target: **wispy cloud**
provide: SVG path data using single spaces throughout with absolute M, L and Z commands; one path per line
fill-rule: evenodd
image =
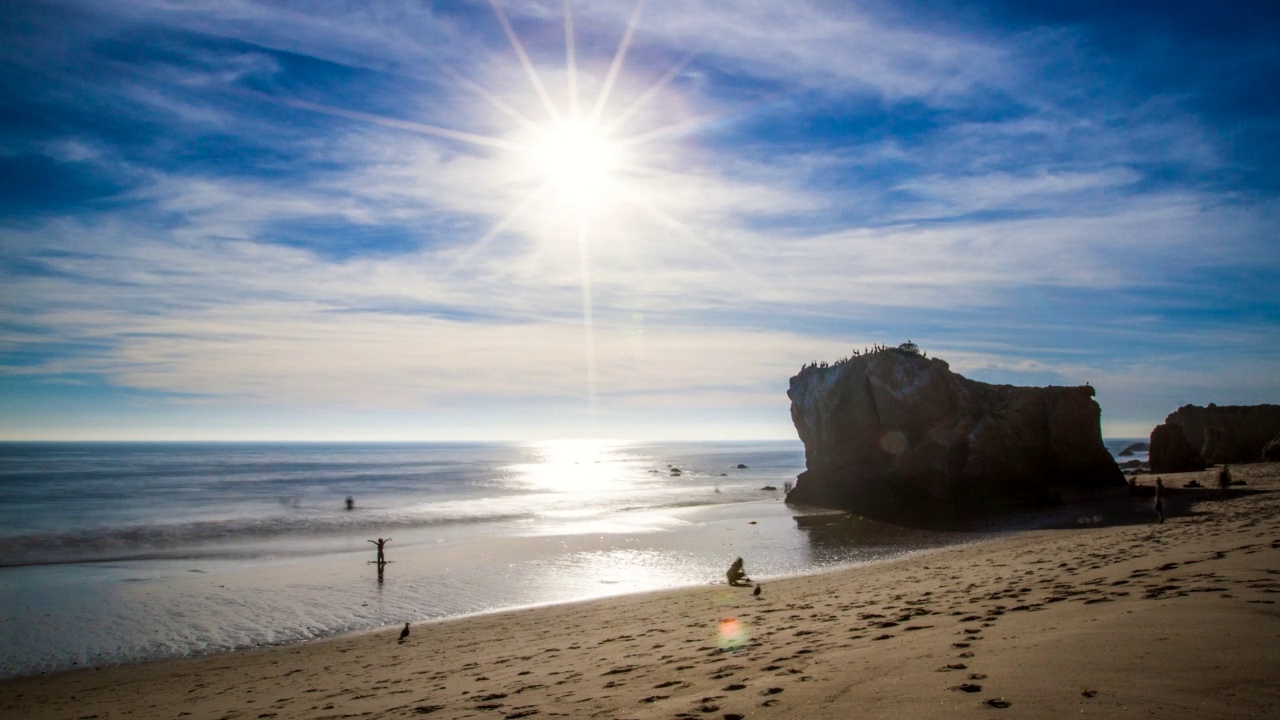
M 1274 393 L 1276 331 L 1275 191 L 1243 156 L 1239 142 L 1276 121 L 1270 110 L 1230 108 L 1201 71 L 1155 72 L 1178 57 L 1107 45 L 1108 17 L 1071 22 L 989 13 L 938 15 L 869 3 L 644 3 L 573 3 L 576 72 L 569 76 L 559 0 L 502 6 L 552 105 L 567 113 L 574 88 L 584 109 L 608 86 L 602 120 L 625 118 L 615 137 L 636 138 L 615 174 L 628 189 L 587 222 L 539 190 L 546 180 L 523 150 L 550 117 L 500 24 L 486 4 L 187 2 L 153 0 L 125 6 L 35 3 L 17 15 L 0 61 L 13 69 L 3 87 L 16 111 L 0 130 L 0 180 L 14 188 L 0 222 L 0 384 L 32 399 L 49 386 L 138 393 L 152 413 L 156 404 L 276 418 L 299 411 L 330 430 L 344 413 L 386 413 L 445 430 L 426 408 L 465 414 L 474 433 L 504 407 L 512 418 L 555 413 L 558 431 L 657 427 L 664 411 L 725 428 L 723 434 L 786 434 L 784 383 L 799 364 L 909 337 L 983 380 L 1095 384 L 1106 413 L 1129 426 L 1158 421 L 1174 398 L 1247 398 Z M 1242 48 L 1272 73 L 1277 60 L 1242 29 Z

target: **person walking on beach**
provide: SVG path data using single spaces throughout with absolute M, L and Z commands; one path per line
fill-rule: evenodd
M 1164 493 L 1165 490 L 1162 479 L 1157 477 L 1154 496 L 1154 510 L 1156 514 L 1158 523 L 1163 523 L 1164 519 L 1163 505 Z
M 386 563 L 384 552 L 385 544 L 391 541 L 391 538 L 384 539 L 379 537 L 377 540 L 368 540 L 368 542 L 375 544 L 377 548 L 377 558 L 376 562 L 381 565 Z
M 1228 493 L 1231 482 L 1231 474 L 1229 469 L 1229 465 L 1224 464 L 1220 471 L 1218 479 L 1218 486 L 1224 495 Z

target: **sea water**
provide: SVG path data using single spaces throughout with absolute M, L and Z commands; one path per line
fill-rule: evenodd
M 805 466 L 799 441 L 641 444 L 579 441 L 532 444 L 0 443 L 0 677 L 295 642 L 382 626 L 723 581 L 725 569 L 739 555 L 757 580 L 847 567 L 974 539 L 971 534 L 910 530 L 783 504 L 784 488 Z M 381 574 L 375 562 L 377 538 L 390 538 Z M 1128 443 L 1107 442 L 1114 454 Z

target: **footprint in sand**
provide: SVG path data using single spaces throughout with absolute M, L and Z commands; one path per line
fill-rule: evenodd
M 676 680 L 670 680 L 654 686 L 655 689 L 661 689 L 678 685 L 682 685 L 682 681 Z

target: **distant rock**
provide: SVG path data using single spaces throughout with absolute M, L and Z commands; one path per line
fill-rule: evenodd
M 766 485 L 761 488 L 762 491 L 776 491 L 778 487 L 770 485 Z
M 1143 442 L 1136 443 L 1133 443 L 1127 446 L 1118 453 L 1118 456 L 1125 457 L 1130 457 L 1139 452 L 1147 452 L 1151 449 L 1149 443 Z
M 748 466 L 740 463 L 735 467 L 738 469 L 748 469 Z
M 1054 503 L 1080 489 L 1121 488 L 1126 484 L 1118 467 L 1101 442 L 1100 412 L 1091 387 L 1019 387 L 981 383 L 951 372 L 947 363 L 895 348 L 859 355 L 829 366 L 807 366 L 790 381 L 791 417 L 805 448 L 807 468 L 786 500 L 790 503 L 849 509 L 865 516 L 884 518 L 943 519 L 990 506 L 1012 503 Z
M 1265 449 L 1280 433 L 1280 405 L 1220 406 L 1211 403 L 1206 407 L 1186 405 L 1169 415 L 1164 422 L 1152 431 L 1149 461 L 1153 472 L 1176 472 L 1201 470 L 1211 465 L 1257 462 L 1263 459 Z

